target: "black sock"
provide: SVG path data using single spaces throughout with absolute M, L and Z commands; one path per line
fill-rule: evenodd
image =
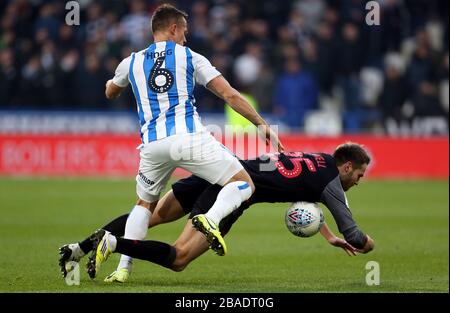
M 162 242 L 150 240 L 148 241 L 131 240 L 122 238 L 117 238 L 117 243 L 116 247 L 115 252 L 119 253 L 135 258 L 149 261 L 157 264 L 167 268 L 170 268 L 174 261 L 176 257 L 176 251 L 174 247 L 168 244 Z
M 117 237 L 121 237 L 124 235 L 126 222 L 129 214 L 125 214 L 119 217 L 118 217 L 101 228 L 110 232 L 115 236 Z M 89 237 L 79 243 L 79 245 L 82 251 L 86 254 L 90 252 L 93 248 L 92 243 L 89 235 Z

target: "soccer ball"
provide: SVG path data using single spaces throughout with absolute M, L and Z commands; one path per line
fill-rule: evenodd
M 295 202 L 290 205 L 286 212 L 285 217 L 285 222 L 287 227 L 291 233 L 297 236 L 302 237 L 310 237 L 316 234 L 321 228 L 324 222 L 324 218 L 323 213 L 321 209 L 316 203 L 302 202 Z

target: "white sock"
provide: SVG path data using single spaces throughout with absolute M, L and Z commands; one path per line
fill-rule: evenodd
M 220 221 L 229 214 L 240 206 L 242 202 L 248 200 L 252 194 L 252 191 L 250 186 L 247 182 L 243 181 L 235 181 L 237 182 L 232 182 L 224 186 L 218 195 L 216 201 L 209 211 L 205 215 L 210 219 L 217 225 L 219 225 Z
M 117 239 L 114 235 L 110 234 L 108 237 L 107 244 L 109 248 L 110 249 L 114 252 L 116 248 L 117 243 Z
M 145 239 L 148 229 L 149 222 L 151 217 L 151 211 L 142 206 L 136 205 L 133 209 L 129 215 L 126 223 L 125 230 L 124 238 L 127 239 L 141 240 Z M 117 270 L 124 268 L 131 272 L 132 264 L 132 258 L 122 254 Z
M 123 269 L 127 269 L 131 274 L 131 271 L 133 263 L 133 259 L 131 257 L 122 254 L 118 265 L 117 268 L 117 270 Z
M 69 244 L 69 247 L 72 251 L 72 257 L 74 260 L 78 260 L 82 258 L 85 254 L 81 248 L 80 249 L 79 243 L 74 243 L 76 244 Z

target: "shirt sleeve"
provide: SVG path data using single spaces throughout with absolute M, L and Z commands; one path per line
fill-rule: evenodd
M 118 86 L 121 87 L 126 87 L 129 83 L 129 69 L 131 60 L 131 56 L 128 57 L 121 61 L 117 68 L 116 67 L 115 75 L 113 78 L 113 83 Z
M 358 228 L 355 221 L 353 219 L 352 214 L 349 208 L 347 199 L 338 176 L 328 184 L 322 193 L 321 198 L 321 202 L 329 209 L 335 220 L 339 230 L 339 232 L 343 234 L 345 239 L 356 248 L 362 248 L 365 244 L 368 238 Z
M 191 51 L 194 70 L 195 79 L 196 83 L 206 86 L 210 81 L 220 75 L 222 74 L 211 64 L 207 58 L 195 52 Z

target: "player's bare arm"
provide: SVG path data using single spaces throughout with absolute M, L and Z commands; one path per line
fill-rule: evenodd
M 125 89 L 124 87 L 120 87 L 114 84 L 112 79 L 111 79 L 106 82 L 105 90 L 105 94 L 107 99 L 112 100 L 118 98 L 123 90 Z
M 266 142 L 270 140 L 273 146 L 280 152 L 284 152 L 284 147 L 278 137 L 268 125 L 267 123 L 240 93 L 230 85 L 228 81 L 221 75 L 209 81 L 206 87 L 216 95 L 224 100 L 234 110 L 246 118 L 256 126 L 257 126 L 266 140 Z
M 351 245 L 346 241 L 343 239 L 338 237 L 331 231 L 326 223 L 324 223 L 320 230 L 321 235 L 333 246 L 342 248 L 349 256 L 355 256 L 358 250 Z

